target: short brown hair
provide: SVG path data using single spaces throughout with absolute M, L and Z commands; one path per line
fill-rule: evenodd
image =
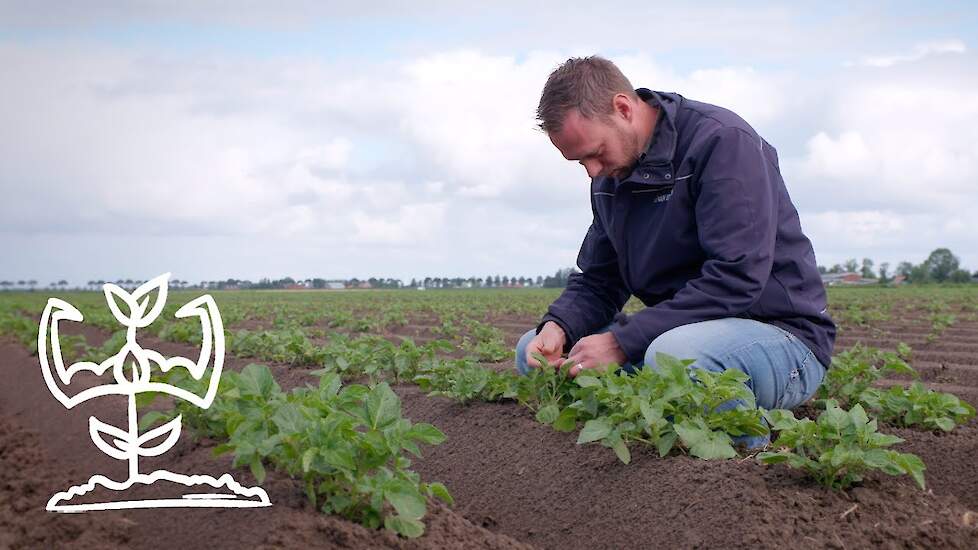
M 586 118 L 610 115 L 613 111 L 612 99 L 618 92 L 637 97 L 631 84 L 621 71 L 610 61 L 598 56 L 590 56 L 581 58 L 570 58 L 553 71 L 545 84 L 537 110 L 537 117 L 540 129 L 548 133 L 560 131 L 563 120 L 568 110 L 575 108 Z

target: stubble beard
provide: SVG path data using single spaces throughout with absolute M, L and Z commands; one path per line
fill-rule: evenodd
M 640 139 L 637 133 L 629 133 L 623 128 L 616 127 L 618 135 L 622 142 L 628 146 L 626 154 L 625 165 L 618 167 L 610 174 L 619 180 L 624 180 L 630 175 L 638 163 L 642 153 Z

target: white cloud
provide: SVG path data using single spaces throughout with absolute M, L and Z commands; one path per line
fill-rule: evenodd
M 511 269 L 521 275 L 544 273 L 572 263 L 590 218 L 585 172 L 560 157 L 533 120 L 540 90 L 550 70 L 569 55 L 568 50 L 496 56 L 479 50 L 453 51 L 361 66 L 306 58 L 171 57 L 93 47 L 71 49 L 19 46 L 0 42 L 0 63 L 10 77 L 0 91 L 0 177 L 0 232 L 32 265 L 57 266 L 54 249 L 26 245 L 43 234 L 77 242 L 90 233 L 80 251 L 111 239 L 122 255 L 163 237 L 220 249 L 195 252 L 218 264 L 200 276 L 253 276 L 254 270 L 305 269 L 300 275 L 468 274 Z M 978 85 L 967 71 L 916 73 L 932 59 L 896 66 L 883 77 L 819 81 L 799 70 L 777 71 L 747 64 L 675 68 L 646 53 L 613 56 L 634 83 L 731 108 L 769 137 L 769 130 L 804 133 L 803 150 L 781 161 L 804 226 L 813 232 L 819 257 L 896 249 L 901 239 L 923 249 L 953 242 L 961 249 L 978 250 L 973 221 L 978 210 L 971 191 L 978 176 Z M 181 251 L 156 247 L 177 262 Z M 813 128 L 804 117 L 823 113 Z M 128 248 L 113 239 L 130 238 Z
M 782 165 L 793 199 L 801 206 L 803 227 L 810 228 L 821 260 L 822 255 L 838 260 L 857 255 L 920 262 L 932 249 L 946 245 L 961 257 L 963 264 L 975 269 L 978 265 L 978 194 L 974 193 L 978 182 L 978 75 L 966 69 L 975 61 L 964 55 L 954 60 L 923 59 L 915 65 L 869 75 L 840 75 L 839 81 L 826 83 L 825 115 L 804 145 L 804 153 L 782 160 Z
M 916 61 L 931 55 L 954 53 L 958 54 L 966 52 L 967 48 L 963 41 L 956 39 L 917 43 L 909 53 L 878 56 L 863 56 L 859 61 L 846 63 L 850 66 L 856 65 L 863 66 L 881 68 L 891 67 L 897 64 Z

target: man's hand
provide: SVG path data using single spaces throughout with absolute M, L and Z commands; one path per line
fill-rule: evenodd
M 570 351 L 568 360 L 574 362 L 574 366 L 570 369 L 569 374 L 573 377 L 581 373 L 584 369 L 600 367 L 612 363 L 622 365 L 628 360 L 611 331 L 585 337 L 579 340 Z
M 538 353 L 542 355 L 552 364 L 560 362 L 566 341 L 566 336 L 563 330 L 557 324 L 552 321 L 548 321 L 537 335 L 531 340 L 526 349 L 526 358 L 528 366 L 532 368 L 539 368 L 541 363 L 532 357 L 533 353 Z

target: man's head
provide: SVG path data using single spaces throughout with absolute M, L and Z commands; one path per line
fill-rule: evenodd
M 580 162 L 590 177 L 609 176 L 626 177 L 645 149 L 655 121 L 655 111 L 637 96 L 630 82 L 612 62 L 597 56 L 581 58 L 571 58 L 551 73 L 543 90 L 537 112 L 539 125 L 566 159 Z

